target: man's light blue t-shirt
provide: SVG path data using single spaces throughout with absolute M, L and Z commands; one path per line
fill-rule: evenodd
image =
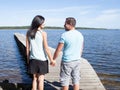
M 62 60 L 66 62 L 72 61 L 76 60 L 81 59 L 81 51 L 83 47 L 83 43 L 84 39 L 83 36 L 79 31 L 75 30 L 69 30 L 71 31 L 67 31 L 62 34 L 60 39 L 59 43 L 64 43 L 63 53 Z

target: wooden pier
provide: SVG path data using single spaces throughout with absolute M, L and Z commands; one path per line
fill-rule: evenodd
M 80 71 L 81 75 L 80 86 L 80 90 L 105 90 L 105 89 L 98 76 L 93 68 L 90 64 L 86 59 L 82 58 L 80 66 L 81 70 Z M 57 59 L 57 65 L 54 67 L 49 66 L 50 72 L 51 73 L 46 74 L 45 79 L 45 90 L 60 90 L 61 88 L 59 81 L 59 80 L 60 64 L 62 55 L 62 51 Z M 26 39 L 25 35 L 17 33 L 14 34 L 17 44 L 19 47 L 23 55 L 25 55 L 26 40 L 24 39 Z M 51 53 L 54 54 L 55 49 L 50 47 Z M 72 90 L 71 86 L 73 85 L 71 83 L 70 87 L 71 89 L 69 90 Z

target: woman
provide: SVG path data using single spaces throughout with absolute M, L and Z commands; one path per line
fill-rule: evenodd
M 48 73 L 48 62 L 47 55 L 50 61 L 50 64 L 54 66 L 55 65 L 55 61 L 54 61 L 48 46 L 47 41 L 47 33 L 42 30 L 44 28 L 44 24 L 45 18 L 42 16 L 38 15 L 36 16 L 35 16 L 31 24 L 31 26 L 27 33 L 26 38 L 26 49 L 28 68 L 29 66 L 28 71 L 30 74 L 34 74 L 33 75 L 32 90 L 36 90 L 38 86 L 38 90 L 43 90 L 44 88 L 44 75 Z

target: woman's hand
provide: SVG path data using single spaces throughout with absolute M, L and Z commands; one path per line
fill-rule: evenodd
M 54 60 L 53 59 L 50 63 L 51 66 L 55 66 L 56 65 L 56 61 Z

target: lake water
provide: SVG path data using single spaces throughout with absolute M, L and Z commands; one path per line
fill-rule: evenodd
M 103 83 L 107 90 L 120 90 L 120 30 L 79 30 L 84 36 L 85 40 L 84 47 L 83 55 L 82 57 L 88 60 L 95 70 Z M 24 59 L 20 53 L 14 38 L 14 33 L 18 32 L 19 33 L 26 34 L 26 30 L 0 30 L 0 82 L 2 82 L 5 80 L 9 80 L 9 82 L 20 83 L 30 83 L 31 81 L 31 79 L 28 74 L 27 76 L 26 69 Z M 45 30 L 48 34 L 48 43 L 50 47 L 56 48 L 60 35 L 65 31 L 63 30 Z

